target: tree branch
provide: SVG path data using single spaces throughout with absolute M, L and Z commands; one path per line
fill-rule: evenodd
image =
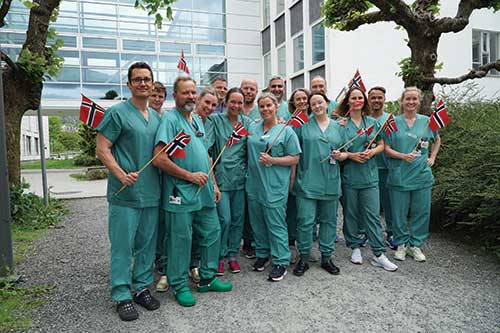
M 4 20 L 10 8 L 10 7 L 12 0 L 4 0 L 0 8 L 0 28 L 5 26 L 5 22 Z
M 396 23 L 402 26 L 407 30 L 411 30 L 415 28 L 414 26 L 416 19 L 414 14 L 409 6 L 402 0 L 371 0 L 369 1 L 379 8 L 381 12 L 385 13 L 389 17 Z
M 350 31 L 355 30 L 359 27 L 365 24 L 371 24 L 379 22 L 388 21 L 392 21 L 392 18 L 388 15 L 379 11 L 375 12 L 364 14 L 354 19 L 346 20 L 344 23 L 345 25 L 342 31 Z
M 495 69 L 500 72 L 500 58 L 495 62 L 489 63 L 481 66 L 476 70 L 474 69 L 467 73 L 461 76 L 453 78 L 442 78 L 426 77 L 421 80 L 427 83 L 438 83 L 442 85 L 447 84 L 457 84 L 470 79 L 482 78 L 485 77 L 490 70 Z
M 19 68 L 15 62 L 5 53 L 2 51 L 0 51 L 0 59 L 6 63 L 12 70 L 17 71 L 19 70 Z
M 435 22 L 436 29 L 441 33 L 453 32 L 455 33 L 460 31 L 464 29 L 469 23 L 469 19 L 473 11 L 477 9 L 488 8 L 492 7 L 492 1 L 488 0 L 461 0 L 458 6 L 457 12 L 454 18 L 449 17 L 445 17 L 437 20 Z

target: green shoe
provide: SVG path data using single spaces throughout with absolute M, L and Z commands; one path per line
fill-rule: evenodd
M 186 307 L 190 307 L 195 305 L 196 304 L 196 300 L 195 298 L 188 287 L 182 287 L 181 289 L 175 292 L 175 296 L 179 305 Z
M 201 286 L 198 286 L 198 292 L 202 293 L 205 292 L 211 291 L 222 292 L 227 292 L 232 290 L 233 285 L 229 282 L 225 282 L 221 281 L 216 278 L 214 278 L 209 284 Z

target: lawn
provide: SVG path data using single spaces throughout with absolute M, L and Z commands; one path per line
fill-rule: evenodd
M 72 158 L 67 160 L 46 160 L 46 168 L 49 169 L 72 169 L 81 168 L 83 167 L 74 165 Z M 32 161 L 28 162 L 21 162 L 21 169 L 41 169 L 41 162 L 39 161 Z

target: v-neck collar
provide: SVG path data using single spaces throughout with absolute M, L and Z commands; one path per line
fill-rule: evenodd
M 132 103 L 130 99 L 126 102 L 128 102 L 133 111 L 132 113 L 137 117 L 148 127 L 151 122 L 151 113 L 149 107 L 147 109 L 148 117 L 147 121 L 146 119 L 142 114 L 140 110 Z

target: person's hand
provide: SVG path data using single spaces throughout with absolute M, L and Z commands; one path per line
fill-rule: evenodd
M 279 125 L 280 124 L 282 124 L 286 123 L 286 120 L 284 118 L 280 117 L 278 120 Z
M 347 123 L 347 118 L 343 117 L 341 118 L 339 118 L 341 119 L 337 121 L 338 125 L 339 123 L 340 125 L 345 127 Z
M 373 157 L 373 151 L 370 149 L 366 149 L 365 151 L 361 153 L 363 157 L 367 161 Z
M 415 160 L 416 156 L 416 153 L 414 152 L 412 152 L 408 154 L 403 154 L 403 161 L 404 159 L 407 163 L 411 163 Z
M 208 181 L 208 175 L 202 172 L 194 172 L 190 174 L 190 182 L 198 185 L 201 187 L 203 187 Z
M 342 154 L 339 150 L 332 150 L 330 156 L 335 159 L 335 160 L 340 161 L 341 157 L 341 153 Z
M 271 165 L 273 161 L 273 157 L 268 154 L 262 152 L 259 158 L 259 163 L 263 164 L 264 165 Z
M 219 203 L 221 199 L 221 193 L 217 185 L 217 184 L 214 183 L 214 199 L 215 203 Z
M 125 174 L 121 177 L 120 181 L 122 184 L 126 186 L 130 186 L 134 184 L 137 180 L 139 175 L 138 172 L 130 172 L 132 173 Z
M 358 163 L 365 163 L 367 160 L 366 155 L 363 153 L 365 152 L 359 152 L 355 153 L 349 153 L 348 158 Z
M 435 158 L 433 157 L 429 157 L 427 160 L 427 164 L 431 167 L 435 164 Z

